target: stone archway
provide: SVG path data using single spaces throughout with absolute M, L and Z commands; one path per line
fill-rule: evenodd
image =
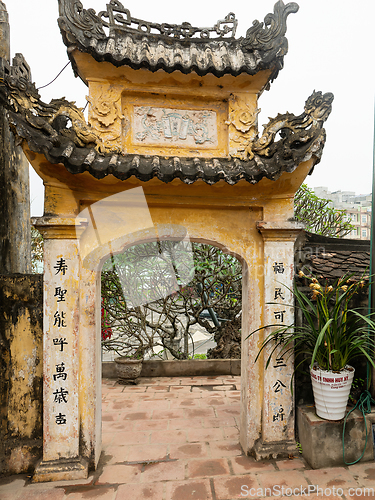
M 89 124 L 77 106 L 61 98 L 43 104 L 22 55 L 0 69 L 1 83 L 0 102 L 8 111 L 11 127 L 31 164 L 45 184 L 44 216 L 34 222 L 45 237 L 44 316 L 44 430 L 43 459 L 35 474 L 34 481 L 85 478 L 89 466 L 96 467 L 101 447 L 100 406 L 99 271 L 101 259 L 118 248 L 155 237 L 155 230 L 144 224 L 136 203 L 128 205 L 118 221 L 118 208 L 104 220 L 104 229 L 117 228 L 116 221 L 129 229 L 114 242 L 87 230 L 97 203 L 135 189 L 142 189 L 150 218 L 159 238 L 171 236 L 171 227 L 183 227 L 193 240 L 212 242 L 239 256 L 243 264 L 243 295 L 240 441 L 244 452 L 260 458 L 287 454 L 294 446 L 294 403 L 289 387 L 294 361 L 276 358 L 267 371 L 262 360 L 254 362 L 264 330 L 249 338 L 249 333 L 271 323 L 292 323 L 291 294 L 283 285 L 291 288 L 293 277 L 293 245 L 301 227 L 294 221 L 293 200 L 295 193 L 321 156 L 325 140 L 324 124 L 331 111 L 333 95 L 315 92 L 308 98 L 301 115 L 279 114 L 268 122 L 260 136 L 257 129 L 258 98 L 278 74 L 287 51 L 286 20 L 289 14 L 298 10 L 297 4 L 278 2 L 262 24 L 256 20 L 243 38 L 234 39 L 237 22 L 231 14 L 211 28 L 194 28 L 187 38 L 186 26 L 149 24 L 157 33 L 143 32 L 144 25 L 117 1 L 107 3 L 107 10 L 96 15 L 93 10 L 85 10 L 80 0 L 59 0 L 59 24 L 74 70 L 89 88 Z M 120 21 L 125 13 L 131 26 Z
M 98 222 L 90 225 L 84 208 L 77 218 L 43 218 L 38 221 L 38 226 L 45 236 L 44 375 L 44 441 L 43 460 L 36 473 L 36 480 L 79 477 L 86 474 L 88 466 L 95 467 L 101 453 L 101 366 L 100 343 L 100 274 L 102 262 L 112 253 L 118 253 L 126 247 L 155 239 L 180 239 L 188 234 L 192 241 L 206 242 L 225 249 L 241 260 L 243 267 L 243 296 L 240 440 L 244 451 L 262 457 L 283 454 L 294 446 L 294 411 L 289 386 L 292 369 L 292 361 L 278 360 L 272 369 L 265 371 L 261 362 L 254 363 L 257 352 L 258 336 L 247 338 L 248 334 L 263 324 L 274 323 L 277 316 L 280 322 L 290 321 L 291 310 L 282 306 L 291 302 L 286 290 L 278 294 L 280 307 L 267 305 L 275 299 L 275 291 L 280 291 L 280 281 L 290 287 L 293 277 L 294 241 L 301 228 L 293 222 L 259 222 L 263 217 L 262 209 L 238 206 L 201 208 L 192 204 L 181 204 L 171 210 L 169 204 L 152 205 L 146 189 L 143 197 L 153 225 L 145 224 L 145 212 L 139 211 L 139 197 L 133 198 L 134 206 L 127 201 L 125 209 L 118 206 L 115 211 L 119 217 L 115 223 L 106 216 L 101 218 L 108 221 L 98 240 Z M 129 222 L 127 231 L 117 232 L 125 219 Z M 95 212 L 95 205 L 91 203 L 91 213 Z M 144 193 L 139 186 L 135 191 Z

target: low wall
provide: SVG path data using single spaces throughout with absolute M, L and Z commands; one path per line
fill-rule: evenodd
M 183 360 L 179 361 L 173 360 L 147 360 L 143 362 L 141 377 L 172 377 L 195 376 L 205 376 L 234 375 L 239 376 L 241 373 L 241 361 L 238 359 L 209 360 L 194 359 L 190 360 Z M 116 379 L 115 366 L 115 362 L 102 362 L 102 377 Z
M 313 469 L 318 469 L 330 467 L 342 467 L 346 465 L 343 459 L 343 450 L 342 439 L 344 420 L 334 421 L 324 420 L 317 416 L 313 405 L 302 405 L 297 408 L 297 416 L 298 438 L 302 448 L 302 453 L 304 458 Z M 375 421 L 375 410 L 366 415 L 367 438 L 362 413 L 357 409 L 350 414 L 347 420 L 345 430 L 345 459 L 347 463 L 352 463 L 360 458 L 364 451 L 364 455 L 360 462 L 374 461 L 374 449 L 372 435 L 372 426 Z

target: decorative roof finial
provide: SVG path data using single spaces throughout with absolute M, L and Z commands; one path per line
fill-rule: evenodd
M 202 28 L 194 27 L 188 22 L 184 22 L 180 25 L 164 23 L 160 24 L 142 20 L 132 17 L 129 10 L 125 8 L 119 0 L 111 0 L 107 5 L 107 10 L 99 12 L 98 16 L 102 18 L 103 26 L 109 28 L 110 32 L 110 36 L 114 36 L 116 31 L 124 31 L 132 33 L 155 34 L 177 39 L 190 39 L 198 35 L 202 39 L 216 38 L 222 38 L 229 34 L 230 37 L 234 37 L 238 23 L 233 12 L 229 13 L 223 20 L 218 20 L 216 24 L 212 27 Z
M 286 5 L 280 0 L 275 5 L 273 14 L 270 13 L 265 16 L 264 23 L 257 20 L 253 21 L 253 26 L 247 30 L 246 37 L 240 41 L 243 48 L 251 51 L 258 50 L 262 51 L 262 53 L 267 52 L 274 54 L 275 49 L 280 48 L 284 49 L 282 54 L 278 53 L 277 55 L 284 55 L 287 51 L 287 41 L 285 37 L 287 26 L 286 21 L 289 14 L 296 13 L 299 9 L 298 3 L 292 2 Z

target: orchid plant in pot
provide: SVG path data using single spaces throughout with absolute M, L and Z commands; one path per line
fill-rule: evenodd
M 333 285 L 321 284 L 316 277 L 305 275 L 301 270 L 299 276 L 309 282 L 309 292 L 300 291 L 295 282 L 293 293 L 296 306 L 302 313 L 303 321 L 301 325 L 270 325 L 262 327 L 256 331 L 269 327 L 276 327 L 263 341 L 257 356 L 257 361 L 266 347 L 269 353 L 266 363 L 266 368 L 270 364 L 272 356 L 296 356 L 297 361 L 294 372 L 308 359 L 310 363 L 310 371 L 317 415 L 328 420 L 338 420 L 344 417 L 355 369 L 348 364 L 355 358 L 364 357 L 375 369 L 374 356 L 375 344 L 374 340 L 375 322 L 371 315 L 364 315 L 356 308 L 351 308 L 350 304 L 353 298 L 365 285 L 365 279 L 355 281 L 351 275 L 337 280 Z

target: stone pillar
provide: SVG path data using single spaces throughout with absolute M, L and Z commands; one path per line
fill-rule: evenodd
M 81 455 L 88 459 L 90 468 L 96 468 L 101 452 L 101 430 L 102 426 L 101 411 L 102 370 L 101 355 L 101 296 L 100 287 L 101 273 L 96 269 L 91 270 L 84 267 L 81 260 L 80 277 L 80 357 L 79 390 L 80 434 L 81 441 L 80 445 Z
M 37 219 L 36 226 L 44 236 L 44 285 L 43 368 L 44 381 L 43 392 L 43 459 L 36 469 L 33 480 L 36 482 L 86 478 L 88 474 L 88 462 L 80 456 L 79 382 L 79 370 L 80 354 L 79 350 L 80 262 L 76 227 L 80 223 L 75 219 L 43 218 Z
M 0 58 L 6 59 L 8 62 L 10 59 L 10 32 L 9 19 L 5 4 L 0 0 Z
M 15 145 L 14 136 L 10 130 L 5 110 L 0 106 L 0 211 L 1 215 L 0 228 L 0 274 L 25 273 L 31 273 L 30 197 L 29 192 L 29 164 L 21 148 Z M 0 1 L 0 58 L 9 63 L 10 57 L 9 28 L 8 14 L 4 3 Z
M 262 385 L 263 367 L 261 362 L 255 362 L 258 348 L 257 335 L 248 336 L 260 326 L 262 318 L 261 311 L 262 282 L 256 278 L 254 270 L 254 263 L 256 260 L 256 252 L 251 252 L 242 266 L 242 322 L 241 335 L 242 339 L 241 346 L 241 396 L 240 419 L 240 443 L 245 454 L 249 455 L 253 454 L 253 449 L 261 434 L 262 402 Z
M 248 374 L 242 382 L 244 383 L 241 413 L 241 428 L 244 424 L 246 429 L 241 429 L 241 444 L 246 454 L 252 454 L 258 459 L 281 456 L 285 456 L 295 451 L 294 430 L 294 403 L 291 391 L 291 381 L 294 364 L 294 357 L 282 357 L 274 354 L 267 369 L 266 361 L 270 352 L 270 348 L 254 363 L 261 342 L 270 333 L 271 329 L 267 328 L 251 336 L 245 345 L 244 357 L 248 364 L 244 370 Z M 256 293 L 255 283 L 263 283 L 263 289 L 260 294 L 260 300 L 250 299 L 249 305 L 253 302 L 255 307 L 243 308 L 244 320 L 249 321 L 253 331 L 265 325 L 286 325 L 294 323 L 294 302 L 292 293 L 294 276 L 294 247 L 295 241 L 303 226 L 294 222 L 259 222 L 257 226 L 263 237 L 263 263 L 261 271 L 253 274 L 254 286 L 246 285 Z M 251 309 L 252 318 L 246 319 L 246 309 Z

